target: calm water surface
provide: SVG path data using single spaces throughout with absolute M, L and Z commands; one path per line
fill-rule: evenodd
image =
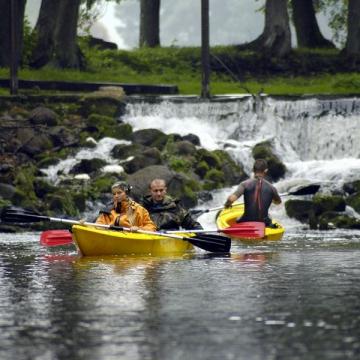
M 308 232 L 287 234 L 282 242 L 255 245 L 233 244 L 231 256 L 215 256 L 199 250 L 193 254 L 171 257 L 116 257 L 78 258 L 74 247 L 43 248 L 39 244 L 39 233 L 15 234 L 0 234 L 0 359 L 186 359 L 358 359 L 360 355 L 360 232 Z

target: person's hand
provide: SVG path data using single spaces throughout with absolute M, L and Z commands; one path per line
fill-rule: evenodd
M 139 229 L 139 227 L 137 226 L 131 226 L 130 229 L 131 232 L 137 232 Z
M 230 208 L 232 206 L 232 202 L 229 200 L 227 200 L 224 205 L 224 208 Z
M 87 219 L 83 218 L 79 220 L 79 222 L 82 226 L 86 221 L 86 220 Z

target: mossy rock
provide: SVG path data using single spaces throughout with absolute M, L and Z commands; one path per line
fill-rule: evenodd
M 57 157 L 50 156 L 46 155 L 46 156 L 37 162 L 37 167 L 40 168 L 46 168 L 50 166 L 58 164 L 60 161 L 61 160 Z
M 92 93 L 87 95 L 81 100 L 81 104 L 80 113 L 86 117 L 94 113 L 114 118 L 118 118 L 124 113 L 125 109 L 125 104 L 119 99 L 111 97 L 107 97 L 97 93 Z
M 209 190 L 216 189 L 224 187 L 224 181 L 225 183 L 224 174 L 219 170 L 215 169 L 211 169 L 206 173 L 205 178 L 205 183 L 204 188 L 205 190 Z
M 104 115 L 102 115 L 94 113 L 95 114 L 90 114 L 90 115 L 87 120 L 87 124 L 90 126 L 96 127 L 96 128 L 100 129 L 106 126 L 112 126 L 117 124 L 116 120 L 112 117 Z
M 159 130 L 150 128 L 151 129 L 143 129 L 136 131 L 132 133 L 131 139 L 134 143 L 144 145 L 144 146 L 155 147 L 161 150 L 164 148 L 167 143 L 168 139 L 168 137 L 166 134 Z
M 203 179 L 208 171 L 210 170 L 209 165 L 204 161 L 200 161 L 196 166 L 194 172 Z
M 285 209 L 287 214 L 290 218 L 294 218 L 303 223 L 305 223 L 309 222 L 310 218 L 314 216 L 314 206 L 312 201 L 304 200 L 289 200 L 285 202 Z
M 357 192 L 353 194 L 346 198 L 346 203 L 350 206 L 356 211 L 359 213 L 360 213 L 360 192 Z
M 70 192 L 64 189 L 60 189 L 57 193 L 48 194 L 45 198 L 46 203 L 48 208 L 52 213 L 57 214 L 65 214 L 69 216 L 77 216 L 79 213 L 78 209 L 75 205 L 72 196 Z
M 41 199 L 45 197 L 48 193 L 52 193 L 56 192 L 56 189 L 58 189 L 47 181 L 43 179 L 39 178 L 36 179 L 35 178 L 33 183 L 34 187 L 34 191 L 37 197 Z
M 75 206 L 78 210 L 80 212 L 84 212 L 86 208 L 86 203 L 87 197 L 86 193 L 82 192 L 77 193 L 73 194 L 73 201 Z
M 207 163 L 210 168 L 219 168 L 221 167 L 221 163 L 216 153 L 213 153 L 205 149 L 199 149 L 196 151 L 196 155 L 195 155 L 198 162 L 205 161 L 203 162 Z
M 146 148 L 146 147 L 140 144 L 129 144 L 131 145 L 117 144 L 119 145 L 115 145 L 111 151 L 111 155 L 115 158 L 117 159 L 124 160 L 130 157 L 141 155 Z
M 192 162 L 185 158 L 175 156 L 171 156 L 167 161 L 168 161 L 169 167 L 173 170 L 177 172 L 188 173 L 192 167 Z
M 215 150 L 212 154 L 216 155 L 220 162 L 220 169 L 224 175 L 224 181 L 225 179 L 224 185 L 229 186 L 235 185 L 249 177 L 245 172 L 242 166 L 238 165 L 225 150 Z
M 255 160 L 259 159 L 263 159 L 267 161 L 268 165 L 268 175 L 272 181 L 277 181 L 285 176 L 286 171 L 286 167 L 281 161 L 277 155 L 273 151 L 272 144 L 267 141 L 255 145 L 252 151 L 253 156 Z
M 18 168 L 18 172 L 15 179 L 14 183 L 16 187 L 19 194 L 19 200 L 21 197 L 21 193 L 25 193 L 28 200 L 27 202 L 36 201 L 36 195 L 35 195 L 33 183 L 35 178 L 35 173 L 38 169 L 33 165 L 29 165 L 29 166 Z
M 90 174 L 95 172 L 99 172 L 101 168 L 105 166 L 107 164 L 105 160 L 97 158 L 92 158 L 94 159 L 84 159 L 82 160 L 71 169 L 69 173 L 72 174 L 78 174 L 83 173 Z
M 319 218 L 319 229 L 322 230 L 327 230 L 335 228 L 354 229 L 360 229 L 360 222 L 359 220 L 344 214 L 340 214 L 336 212 L 332 211 L 327 211 L 329 212 L 324 212 Z
M 349 194 L 360 193 L 360 180 L 356 180 L 358 181 L 348 182 L 350 183 L 345 183 L 343 187 L 344 191 Z
M 107 174 L 99 177 L 94 180 L 91 184 L 91 191 L 94 195 L 102 193 L 110 193 L 111 191 L 111 187 L 116 181 L 123 180 L 115 176 L 110 176 Z
M 316 194 L 313 198 L 313 203 L 316 216 L 317 215 L 319 215 L 325 212 L 333 211 L 342 212 L 340 211 L 345 211 L 346 205 L 345 201 L 341 196 L 335 195 L 334 196 L 330 195 Z

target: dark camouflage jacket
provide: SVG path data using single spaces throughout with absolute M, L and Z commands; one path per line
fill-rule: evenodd
M 143 197 L 141 204 L 147 209 L 153 222 L 156 224 L 158 229 L 167 230 L 176 230 L 180 228 L 187 229 L 202 229 L 202 225 L 193 219 L 187 210 L 186 210 L 180 205 L 178 200 L 175 200 L 168 196 L 165 197 L 163 203 L 157 203 L 153 201 L 151 195 Z

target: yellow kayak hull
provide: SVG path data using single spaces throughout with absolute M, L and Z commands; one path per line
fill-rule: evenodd
M 73 238 L 79 250 L 83 256 L 118 255 L 160 255 L 184 253 L 194 249 L 193 245 L 187 241 L 158 235 L 151 235 L 121 231 L 116 231 L 78 225 L 73 225 L 72 230 Z M 188 236 L 180 233 L 183 236 Z
M 218 229 L 224 229 L 230 226 L 235 223 L 237 218 L 241 216 L 244 212 L 244 204 L 236 204 L 229 209 L 224 209 L 218 213 L 217 217 L 216 222 Z M 239 238 L 234 238 L 232 239 L 250 242 L 266 241 L 270 240 L 271 241 L 277 241 L 282 239 L 285 229 L 277 221 L 273 220 L 273 224 L 274 224 L 278 227 L 274 228 L 265 227 L 265 234 L 264 238 L 259 239 Z

